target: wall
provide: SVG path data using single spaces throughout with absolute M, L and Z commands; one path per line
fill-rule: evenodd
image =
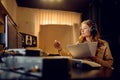
M 41 39 L 41 36 L 40 35 L 44 33 L 41 33 L 41 25 L 45 25 L 47 24 L 51 25 L 55 24 L 56 26 L 56 24 L 63 25 L 71 26 L 73 27 L 69 27 L 68 30 L 70 29 L 71 28 L 70 32 L 68 31 L 69 34 L 68 36 L 72 38 L 70 42 L 72 42 L 72 43 L 76 41 L 79 34 L 80 33 L 75 33 L 79 31 L 79 26 L 75 27 L 75 25 L 73 24 L 75 24 L 79 25 L 81 21 L 81 14 L 79 13 L 66 11 L 52 10 L 47 10 L 35 9 L 22 7 L 18 7 L 15 2 L 14 0 L 2 0 L 2 3 L 5 7 L 8 12 L 15 22 L 19 28 L 19 31 L 22 32 L 29 34 L 31 34 L 37 36 L 38 40 L 37 39 L 38 46 L 36 46 L 40 48 L 43 46 L 39 46 L 39 36 Z M 67 36 L 60 35 L 60 36 L 62 40 L 62 36 L 66 38 L 64 39 L 67 39 L 67 40 L 65 40 L 66 44 L 68 40 L 69 41 L 67 38 Z M 64 29 L 63 28 L 62 26 L 60 30 Z M 54 32 L 55 35 L 58 32 Z M 69 36 L 71 34 L 73 35 Z M 66 28 L 66 30 L 65 33 L 67 30 Z M 43 30 L 42 32 L 44 32 Z
M 22 33 L 23 32 L 30 34 L 34 34 L 35 36 L 35 28 L 39 29 L 38 26 L 35 26 L 35 21 L 36 23 L 35 19 L 37 11 L 36 9 L 32 9 L 26 8 L 18 7 L 18 8 L 17 12 L 18 10 L 17 15 L 18 13 L 17 18 L 19 29 Z
M 41 25 L 40 37 L 39 35 L 40 39 L 39 41 L 40 43 L 40 48 L 44 51 L 45 51 L 49 53 L 55 53 L 56 51 L 56 50 L 53 45 L 55 39 L 56 40 L 57 40 L 61 42 L 63 48 L 64 47 L 65 48 L 66 43 L 70 43 L 71 41 L 71 44 L 73 40 L 72 37 L 73 39 L 72 35 L 73 37 L 72 30 L 72 26 L 64 25 Z
M 18 12 L 17 19 L 20 32 L 24 32 L 29 34 L 33 34 L 33 35 L 37 36 L 38 40 L 37 38 L 38 48 L 39 46 L 39 33 L 41 30 L 41 26 L 39 25 L 44 25 L 48 24 L 52 25 L 50 24 L 57 24 L 61 25 L 59 24 L 65 25 L 69 25 L 73 26 L 75 24 L 80 24 L 81 20 L 81 14 L 79 13 L 66 11 L 52 10 L 51 10 L 35 9 L 22 7 L 18 7 Z
M 0 14 L 0 33 L 3 33 L 4 31 L 4 18 L 2 13 L 1 13 Z M 0 9 L 1 12 L 2 12 L 2 9 Z
M 16 0 L 1 0 L 1 2 L 7 11 L 14 21 L 16 24 L 17 22 L 16 18 L 18 17 L 16 17 L 17 13 L 17 5 L 15 1 Z

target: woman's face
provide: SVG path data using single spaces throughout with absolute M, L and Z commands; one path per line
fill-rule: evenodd
M 87 24 L 83 23 L 82 25 L 81 23 L 81 35 L 84 37 L 90 37 L 91 36 L 90 32 L 90 28 Z

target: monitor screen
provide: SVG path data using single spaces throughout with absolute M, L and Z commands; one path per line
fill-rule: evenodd
M 8 48 L 17 48 L 18 47 L 17 44 L 17 29 L 14 27 L 17 27 L 13 25 L 15 24 L 12 24 L 8 19 Z

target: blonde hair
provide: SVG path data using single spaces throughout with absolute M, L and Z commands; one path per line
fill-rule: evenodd
M 100 37 L 99 31 L 98 31 L 96 23 L 95 23 L 91 20 L 87 19 L 89 20 L 85 20 L 80 24 L 86 24 L 91 28 L 93 25 L 95 28 L 96 32 L 95 36 L 92 36 L 92 40 L 94 41 L 98 41 L 98 40 Z M 79 42 L 84 42 L 85 41 L 85 37 L 84 39 L 80 34 L 79 38 Z

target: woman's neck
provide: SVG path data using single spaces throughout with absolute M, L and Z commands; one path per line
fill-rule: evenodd
M 92 37 L 86 37 L 86 41 L 88 42 L 92 42 Z

